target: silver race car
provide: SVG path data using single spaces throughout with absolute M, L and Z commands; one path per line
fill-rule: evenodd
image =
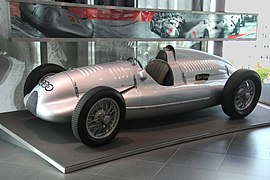
M 67 71 L 63 68 L 54 64 L 45 64 L 38 67 L 30 73 L 25 83 L 24 90 L 25 97 L 24 100 L 25 105 L 30 112 L 36 116 L 44 120 L 54 122 L 71 122 L 73 132 L 76 138 L 89 146 L 99 146 L 107 143 L 113 139 L 118 133 L 122 123 L 127 119 L 173 114 L 205 108 L 221 104 L 224 111 L 229 117 L 233 119 L 242 118 L 250 114 L 257 104 L 261 91 L 261 81 L 259 76 L 255 71 L 244 69 L 237 70 L 230 64 L 221 58 L 202 52 L 189 49 L 175 49 L 170 45 L 158 52 L 156 58 L 148 62 L 145 68 L 142 67 L 140 62 L 134 58 L 130 58 L 126 61 L 118 61 L 97 65 L 77 68 Z

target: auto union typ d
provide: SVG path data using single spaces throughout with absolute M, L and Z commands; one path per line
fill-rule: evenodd
M 24 90 L 24 101 L 25 105 L 30 112 L 41 119 L 53 122 L 69 122 L 71 123 L 74 136 L 88 146 L 98 146 L 103 145 L 109 142 L 117 135 L 124 120 L 133 118 L 137 119 L 146 117 L 172 114 L 206 108 L 221 104 L 223 110 L 231 119 L 243 118 L 249 115 L 256 106 L 260 96 L 261 90 L 261 81 L 259 75 L 254 71 L 246 69 L 241 69 L 237 70 L 229 63 L 219 57 L 199 51 L 188 49 L 175 49 L 169 45 L 164 50 L 160 50 L 155 58 L 149 61 L 144 69 L 138 59 L 130 58 L 126 61 L 118 61 L 91 66 L 77 68 L 70 70 L 65 70 L 64 68 L 54 64 L 45 64 L 38 67 L 30 73 L 25 83 Z

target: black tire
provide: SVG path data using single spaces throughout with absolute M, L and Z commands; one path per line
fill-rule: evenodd
M 75 137 L 86 145 L 88 146 L 95 147 L 107 144 L 117 135 L 125 119 L 126 109 L 125 101 L 120 93 L 113 89 L 108 87 L 101 86 L 90 90 L 84 94 L 77 104 L 73 113 L 72 118 L 72 130 Z M 99 121 L 95 121 L 91 118 L 97 118 Z M 91 110 L 93 114 L 92 117 L 89 114 Z M 98 105 L 99 109 L 95 109 Z M 111 110 L 109 112 L 108 108 Z M 106 113 L 111 112 L 111 114 Z M 110 106 L 107 105 L 110 103 Z M 89 127 L 92 125 L 92 128 Z M 114 118 L 114 120 L 111 119 Z
M 238 119 L 243 118 L 247 116 L 253 111 L 257 104 L 260 97 L 261 91 L 261 80 L 259 75 L 254 71 L 246 69 L 240 69 L 235 72 L 230 76 L 225 85 L 223 89 L 222 96 L 222 103 L 221 101 L 222 108 L 225 114 L 229 116 L 232 119 Z
M 47 76 L 50 75 L 52 75 L 66 70 L 62 67 L 58 65 L 54 64 L 44 64 L 37 67 L 32 71 L 31 72 L 26 79 L 24 86 L 24 96 L 31 92 L 34 87 Z

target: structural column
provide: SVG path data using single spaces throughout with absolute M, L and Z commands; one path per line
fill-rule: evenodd
M 197 11 L 203 11 L 203 1 L 205 0 L 192 0 L 192 10 Z
M 203 11 L 203 1 L 205 0 L 192 0 L 192 10 L 195 11 Z M 205 51 L 206 51 L 206 49 L 208 45 L 208 41 L 200 41 L 200 50 Z
M 222 57 L 223 55 L 223 42 L 221 41 L 215 41 L 214 44 L 214 54 Z M 225 12 L 225 1 L 227 0 L 216 0 L 216 12 Z

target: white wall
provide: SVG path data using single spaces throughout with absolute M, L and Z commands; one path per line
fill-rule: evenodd
M 232 62 L 236 67 L 240 68 L 242 67 L 246 68 L 257 69 L 257 65 L 258 63 L 262 66 L 266 67 L 270 67 L 270 27 L 269 14 L 270 16 L 269 10 L 270 0 L 226 0 L 226 4 L 225 8 L 226 12 L 230 12 L 253 13 L 259 13 L 258 22 L 258 28 L 257 41 L 243 42 L 236 42 L 232 41 L 228 42 L 224 42 L 224 49 L 223 54 L 224 58 Z

